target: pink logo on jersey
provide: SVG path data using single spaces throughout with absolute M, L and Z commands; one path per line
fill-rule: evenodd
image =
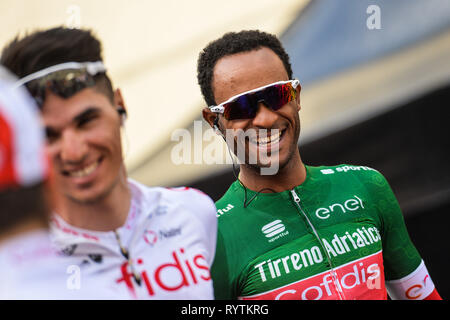
M 193 256 L 187 256 L 183 248 L 171 252 L 171 259 L 165 263 L 158 265 L 152 269 L 143 270 L 140 274 L 149 295 L 152 296 L 157 295 L 158 290 L 171 291 L 176 291 L 186 287 L 194 286 L 203 281 L 210 281 L 211 277 L 206 259 L 202 254 L 197 254 Z M 125 283 L 131 294 L 135 296 L 135 291 L 133 279 L 133 274 L 128 269 L 128 262 L 124 262 L 121 267 L 122 277 L 116 280 L 117 283 Z M 137 261 L 137 265 L 141 266 L 145 265 L 145 261 L 140 257 Z
M 157 234 L 155 231 L 151 230 L 146 230 L 144 233 L 143 237 L 145 242 L 150 245 L 152 246 L 157 242 L 158 238 Z

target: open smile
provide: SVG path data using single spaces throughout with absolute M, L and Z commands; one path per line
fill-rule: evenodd
M 103 159 L 103 157 L 102 157 L 97 160 L 93 162 L 83 166 L 68 170 L 63 170 L 62 173 L 65 176 L 75 178 L 85 178 L 92 174 L 99 166 L 101 163 Z
M 272 132 L 270 136 L 265 135 L 254 137 L 249 138 L 249 142 L 255 145 L 263 147 L 271 144 L 275 144 L 279 143 L 283 136 L 286 130 L 287 129 L 282 129 L 284 130 L 274 130 L 277 131 L 273 133 Z
M 249 138 L 249 143 L 254 146 L 261 149 L 274 150 L 274 151 L 279 148 L 280 143 L 282 140 L 286 131 L 286 127 L 285 129 L 281 129 L 273 130 L 269 131 L 268 134 L 264 134 L 255 136 Z

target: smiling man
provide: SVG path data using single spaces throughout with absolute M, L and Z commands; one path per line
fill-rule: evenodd
M 55 94 L 49 93 L 42 108 L 43 117 L 46 129 L 49 153 L 53 156 L 53 163 L 58 173 L 55 177 L 62 196 L 56 204 L 56 210 L 63 219 L 72 224 L 84 228 L 102 231 L 114 229 L 123 224 L 123 217 L 121 212 L 126 212 L 129 206 L 131 194 L 129 190 L 123 161 L 120 134 L 121 120 L 114 105 L 120 110 L 124 110 L 120 91 L 115 91 L 114 104 L 105 94 L 100 94 L 93 89 L 88 88 L 70 98 L 66 99 Z M 109 205 L 110 206 L 98 211 L 98 204 Z M 78 211 L 77 216 L 70 213 L 74 211 Z M 65 112 L 60 112 L 63 105 Z
M 230 32 L 209 44 L 200 54 L 198 62 L 198 81 L 207 106 L 203 110 L 203 118 L 225 139 L 228 146 L 246 151 L 245 156 L 237 157 L 241 160 L 239 177 L 217 203 L 219 226 L 216 255 L 212 270 L 216 298 L 222 299 L 387 299 L 386 286 L 392 299 L 440 299 L 423 261 L 409 238 L 399 205 L 385 178 L 377 171 L 368 167 L 343 165 L 315 167 L 303 164 L 298 147 L 300 128 L 300 84 L 293 76 L 289 59 L 280 42 L 275 36 L 259 31 Z M 279 169 L 271 174 L 262 172 L 269 165 Z M 258 155 L 252 164 L 248 161 L 255 158 L 254 153 L 267 155 L 264 162 Z
M 54 170 L 55 193 L 53 206 L 54 212 L 51 227 L 53 241 L 62 252 L 76 260 L 91 275 L 107 285 L 116 298 L 173 299 L 213 299 L 213 289 L 209 270 L 214 255 L 217 224 L 214 205 L 211 199 L 199 191 L 188 188 L 149 188 L 128 178 L 122 156 L 121 131 L 126 115 L 124 100 L 119 89 L 114 90 L 102 60 L 100 42 L 87 30 L 55 28 L 30 34 L 21 39 L 16 38 L 3 50 L 1 62 L 20 78 L 16 86 L 25 86 L 40 107 L 47 136 L 47 148 Z

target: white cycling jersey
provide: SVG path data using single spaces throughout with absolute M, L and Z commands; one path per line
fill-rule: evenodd
M 114 297 L 105 286 L 90 287 L 87 285 L 81 286 L 80 277 L 83 277 L 83 268 L 73 265 L 70 259 L 66 259 L 57 254 L 50 241 L 48 230 L 41 229 L 21 234 L 4 241 L 0 246 L 0 300 L 10 299 L 29 300 L 33 299 L 48 300 L 107 299 Z
M 129 178 L 129 184 L 132 194 L 131 206 L 126 223 L 115 231 L 101 232 L 82 229 L 71 226 L 56 214 L 52 217 L 51 227 L 52 241 L 62 252 L 83 267 L 83 275 L 94 282 L 98 279 L 101 284 L 105 279 L 108 287 L 117 299 L 168 299 L 172 300 L 187 299 L 214 299 L 210 269 L 214 256 L 216 243 L 217 225 L 215 205 L 209 197 L 200 191 L 190 188 L 177 188 L 147 187 Z M 128 260 L 120 248 L 119 242 L 128 252 Z

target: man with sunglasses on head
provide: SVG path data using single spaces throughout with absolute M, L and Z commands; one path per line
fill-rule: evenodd
M 209 270 L 214 255 L 217 223 L 214 204 L 211 199 L 199 191 L 188 188 L 150 188 L 127 178 L 122 152 L 121 131 L 126 115 L 124 100 L 119 89 L 114 90 L 102 60 L 100 42 L 88 30 L 72 29 L 60 27 L 32 33 L 20 39 L 15 39 L 2 51 L 1 62 L 20 78 L 15 87 L 25 86 L 39 105 L 47 136 L 47 147 L 54 170 L 55 198 L 51 224 L 52 240 L 61 252 L 75 260 L 102 283 L 106 282 L 117 298 L 160 299 L 213 299 L 213 289 Z
M 345 165 L 313 167 L 303 163 L 297 146 L 300 130 L 300 84 L 293 76 L 288 56 L 279 40 L 273 35 L 255 30 L 228 33 L 207 45 L 198 57 L 198 81 L 204 98 L 208 106 L 203 109 L 203 117 L 225 140 L 229 147 L 244 153 L 237 157 L 241 161 L 239 176 L 217 203 L 219 227 L 216 254 L 212 269 L 216 299 L 337 299 L 387 299 L 387 289 L 392 299 L 440 299 L 422 259 L 409 238 L 399 205 L 388 183 L 380 173 L 368 167 Z M 278 169 L 273 172 L 263 171 L 269 167 Z

